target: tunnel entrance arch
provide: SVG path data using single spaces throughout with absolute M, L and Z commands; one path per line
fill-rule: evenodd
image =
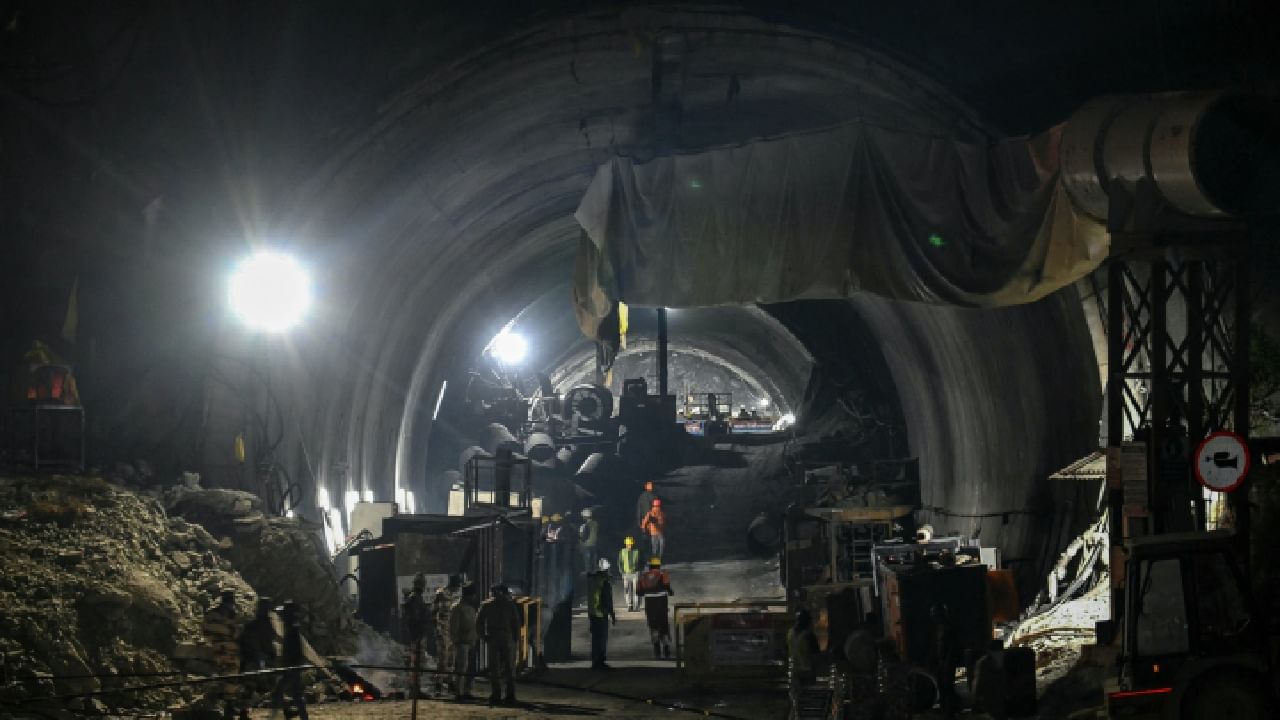
M 614 157 L 651 157 L 660 127 L 672 152 L 696 151 L 768 135 L 813 129 L 856 118 L 918 131 L 981 141 L 992 137 L 969 109 L 928 78 L 857 43 L 853 35 L 834 27 L 817 30 L 732 12 L 675 10 L 637 16 L 603 12 L 540 25 L 424 74 L 392 94 L 365 131 L 343 138 L 329 162 L 299 191 L 309 207 L 319 207 L 313 222 L 360 244 L 361 253 L 348 257 L 335 287 L 336 329 L 355 352 L 326 366 L 321 383 L 335 391 L 315 401 L 324 457 L 318 464 L 319 485 L 338 498 L 349 484 L 389 499 L 400 489 L 425 490 L 433 409 L 444 381 L 488 342 L 504 322 L 568 276 L 581 232 L 572 215 L 599 165 Z M 1007 453 L 986 438 L 970 446 L 967 418 L 953 407 L 987 407 L 1014 425 L 1031 423 L 1055 406 L 1072 405 L 1066 416 L 1087 426 L 1096 424 L 1096 374 L 1080 382 L 1075 369 L 1063 387 L 1091 387 L 1077 399 L 1024 389 L 1010 393 L 1001 377 L 961 378 L 955 395 L 924 389 L 933 404 L 920 403 L 923 428 L 911 441 L 949 487 L 1007 471 L 997 458 Z M 885 310 L 871 300 L 882 318 L 875 331 L 910 338 L 906 344 L 886 344 L 889 368 L 918 366 L 931 382 L 945 377 L 928 369 L 958 349 L 991 347 L 987 333 L 1026 330 L 1033 344 L 1076 353 L 1074 327 L 1084 325 L 1078 309 L 1060 308 L 1034 324 L 1035 310 L 1009 311 L 1029 321 L 1001 326 L 955 320 L 967 313 L 935 308 Z M 1072 459 L 1096 436 L 1096 428 L 1072 426 L 1071 433 L 1029 439 L 1010 454 L 1023 460 L 1012 469 L 1019 481 L 1032 482 Z M 664 80 L 680 76 L 683 84 L 654 95 L 655 61 Z M 678 128 L 654 108 L 680 102 Z M 860 299 L 843 303 L 855 312 L 872 312 Z M 345 479 L 327 473 L 335 465 L 349 468 Z M 817 326 L 837 327 L 819 312 Z M 1009 364 L 1032 361 L 1006 356 Z

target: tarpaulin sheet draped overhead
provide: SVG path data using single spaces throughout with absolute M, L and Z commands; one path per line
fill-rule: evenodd
M 699 153 L 661 157 L 642 164 L 618 157 L 599 168 L 575 214 L 584 232 L 575 271 L 574 298 L 580 326 L 589 337 L 607 337 L 612 303 L 620 300 L 635 306 L 691 307 L 847 297 L 861 290 L 896 299 L 980 307 L 1032 302 L 1086 275 L 1105 258 L 1109 242 L 1103 225 L 1076 212 L 1057 177 L 1057 129 L 1033 138 L 978 144 L 851 123 L 833 128 Z

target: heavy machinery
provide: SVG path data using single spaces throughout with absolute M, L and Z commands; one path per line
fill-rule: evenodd
M 1248 582 L 1236 554 L 1236 537 L 1228 531 L 1152 535 L 1128 541 L 1125 570 L 1124 617 L 1117 676 L 1106 681 L 1105 717 L 1161 720 L 1258 719 L 1275 716 L 1277 667 L 1269 645 L 1269 637 L 1248 589 Z

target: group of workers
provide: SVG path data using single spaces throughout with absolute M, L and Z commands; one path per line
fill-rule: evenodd
M 661 560 L 658 556 L 651 557 L 645 572 L 638 572 L 638 552 L 634 547 L 634 538 L 628 537 L 619 555 L 619 568 L 622 572 L 629 611 L 637 611 L 642 603 L 651 640 L 655 659 L 671 659 L 671 635 L 668 609 L 668 597 L 674 595 L 669 575 L 661 566 Z M 611 565 L 607 559 L 600 559 L 596 571 L 588 575 L 587 611 L 592 642 L 591 647 L 592 669 L 608 670 L 607 651 L 609 627 L 617 622 L 610 573 Z
M 220 592 L 218 603 L 206 612 L 202 619 L 202 631 L 211 650 L 214 664 L 220 674 L 227 675 L 267 670 L 278 665 L 287 669 L 280 672 L 271 693 L 272 717 L 278 717 L 282 711 L 291 716 L 293 711 L 303 720 L 308 719 L 299 666 L 305 664 L 298 606 L 290 600 L 274 610 L 271 598 L 258 597 L 254 617 L 243 624 L 237 612 L 235 591 L 226 588 Z M 221 687 L 223 718 L 248 719 L 248 708 L 254 701 L 255 678 L 238 678 L 243 682 L 224 682 Z M 291 696 L 293 708 L 286 707 L 283 700 L 286 692 Z M 272 612 L 278 612 L 281 629 L 277 631 Z
M 419 668 L 424 652 L 435 657 L 436 666 L 432 684 L 435 695 L 452 694 L 455 700 L 463 702 L 471 699 L 474 651 L 479 643 L 484 643 L 487 655 L 490 685 L 489 705 L 516 704 L 514 677 L 523 622 L 519 608 L 506 584 L 496 583 L 490 589 L 490 597 L 480 603 L 475 582 L 464 583 L 459 575 L 450 576 L 447 584 L 437 590 L 430 602 L 425 598 L 426 578 L 420 573 L 414 577 L 412 589 L 403 600 L 402 617 L 411 652 L 410 667 Z M 416 669 L 411 680 L 411 693 L 419 692 L 420 678 Z
M 647 553 L 643 555 L 634 536 L 627 536 L 616 557 L 617 570 L 621 576 L 626 607 L 629 612 L 644 610 L 653 645 L 655 658 L 671 658 L 671 635 L 668 614 L 668 597 L 674 594 L 668 573 L 662 569 L 662 558 L 666 549 L 665 539 L 667 519 L 652 482 L 646 482 L 636 502 L 635 522 L 647 542 Z M 580 513 L 583 520 L 578 529 L 579 554 L 582 566 L 587 575 L 586 602 L 592 641 L 591 659 L 593 669 L 609 669 L 606 661 L 609 627 L 616 622 L 611 575 L 612 563 L 599 555 L 600 527 L 590 507 Z

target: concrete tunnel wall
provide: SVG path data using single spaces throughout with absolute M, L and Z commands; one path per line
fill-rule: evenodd
M 321 484 L 349 482 L 390 499 L 397 485 L 421 490 L 427 481 L 425 448 L 432 403 L 450 364 L 474 357 L 493 334 L 549 284 L 567 276 L 579 233 L 571 214 L 597 166 L 613 153 L 651 153 L 653 63 L 646 53 L 637 58 L 636 43 L 651 34 L 694 39 L 686 55 L 680 148 L 691 149 L 855 117 L 931 132 L 977 133 L 970 111 L 924 77 L 834 35 L 817 34 L 736 14 L 672 12 L 656 15 L 601 14 L 544 25 L 479 52 L 408 87 L 389 100 L 367 130 L 349 139 L 301 192 L 300 202 L 323 211 L 309 223 L 335 238 L 359 238 L 359 254 L 348 255 L 329 289 L 350 312 L 334 322 L 334 330 L 357 355 L 328 367 L 317 382 L 333 391 L 317 399 Z M 349 479 L 332 478 L 329 467 L 346 464 Z
M 787 7 L 578 3 L 551 1 L 532 10 L 511 5 L 450 10 L 327 3 L 164 5 L 144 17 L 135 62 L 89 106 L 54 107 L 6 94 L 4 195 L 16 242 L 0 244 L 9 314 L 1 321 L 13 355 L 47 322 L 61 326 L 61 303 L 78 275 L 84 331 L 79 357 L 92 420 L 110 422 L 97 457 L 150 458 L 183 470 L 199 464 L 211 482 L 227 482 L 239 471 L 225 459 L 242 410 L 234 394 L 213 398 L 210 363 L 229 374 L 253 346 L 222 310 L 224 272 L 251 240 L 283 242 L 304 257 L 315 272 L 321 301 L 303 328 L 272 343 L 275 387 L 290 415 L 282 457 L 298 480 L 314 473 L 332 500 L 350 487 L 392 500 L 397 483 L 422 491 L 430 479 L 430 417 L 441 380 L 458 375 L 503 324 L 567 279 L 580 231 L 570 216 L 598 164 L 619 153 L 646 159 L 657 149 L 693 150 L 852 119 L 976 138 L 1041 130 L 1096 94 L 1221 85 L 1234 80 L 1237 66 L 1258 61 L 1243 44 L 1200 36 L 1206 22 L 1230 21 L 1210 2 L 1166 8 L 1161 37 L 1187 52 L 1166 56 L 1131 39 L 1150 19 L 1142 8 L 1113 8 L 1101 24 L 1095 9 L 1071 6 L 1051 14 L 1018 3 L 993 9 L 942 6 L 926 17 L 904 6 L 841 6 L 798 0 Z M 930 468 L 953 468 L 956 479 L 1001 474 L 1000 488 L 1074 458 L 1073 424 L 1056 436 L 1036 431 L 1019 446 L 1016 463 L 1004 458 L 967 423 L 1004 417 L 1019 436 L 1055 415 L 1087 417 L 1098 394 L 1004 394 L 1011 378 L 1024 388 L 1044 376 L 981 369 L 1058 360 L 1000 333 L 1020 328 L 1037 348 L 1074 336 L 1072 312 L 1058 311 L 992 326 L 929 309 L 896 310 L 866 309 L 874 329 L 852 331 L 843 312 L 819 311 L 819 332 L 872 344 L 902 362 L 893 368 L 894 396 L 924 430 L 908 438 Z M 763 331 L 744 313 L 707 340 L 707 350 L 754 359 Z M 805 385 L 782 359 L 761 361 L 761 372 L 780 384 Z M 969 346 L 966 363 L 939 370 L 931 362 Z M 65 36 L 78 28 L 52 12 L 44 27 Z M 947 503 L 984 493 L 952 480 Z M 103 11 L 98 30 L 117 29 L 122 13 Z M 14 40 L 35 37 L 33 8 Z M 28 294 L 26 275 L 43 278 L 45 295 Z M 201 424 L 201 404 L 212 404 L 221 421 Z M 816 356 L 815 339 L 782 322 Z M 979 351 L 989 345 L 1005 349 L 993 360 Z M 935 448 L 943 437 L 968 449 Z
M 379 124 L 336 156 L 322 182 L 327 214 L 318 224 L 340 226 L 347 213 L 362 220 L 336 234 L 368 239 L 344 265 L 341 292 L 352 310 L 339 332 L 360 355 L 330 367 L 320 384 L 334 391 L 318 397 L 320 477 L 331 499 L 347 488 L 372 491 L 377 499 L 393 499 L 398 488 L 410 489 L 438 512 L 445 488 L 430 486 L 456 454 L 431 455 L 431 412 L 442 380 L 457 376 L 502 326 L 567 277 L 579 231 L 569 216 L 597 165 L 611 153 L 645 152 L 650 62 L 638 62 L 624 18 L 593 18 L 587 23 L 545 27 L 492 54 L 461 64 L 447 83 L 439 75 L 403 93 Z M 985 313 L 910 306 L 863 297 L 851 302 L 889 362 L 913 454 L 920 456 L 926 503 L 955 515 L 1013 512 L 945 528 L 978 532 L 1017 560 L 1030 562 L 1064 540 L 1042 532 L 1048 473 L 1093 448 L 1099 399 L 1091 346 L 1075 296 L 1060 294 L 1036 306 Z M 700 15 L 694 28 L 724 23 L 707 35 L 708 58 L 691 54 L 694 77 L 713 77 L 705 91 L 686 94 L 684 148 L 729 142 L 867 112 L 868 83 L 878 84 L 880 120 L 900 119 L 924 130 L 953 130 L 968 111 L 935 87 L 886 61 L 879 67 L 854 47 L 789 29 L 761 28 L 740 17 L 712 20 Z M 758 357 L 760 344 L 787 333 L 747 314 L 726 310 L 719 330 L 698 340 L 708 352 L 726 358 Z M 808 367 L 773 362 L 761 373 L 790 388 L 804 388 Z M 740 86 L 744 109 L 724 110 L 723 80 L 734 72 L 753 79 Z M 795 102 L 809 108 L 819 87 L 828 88 L 812 114 L 795 113 Z M 1068 381 L 1047 369 L 1074 355 Z M 349 465 L 346 478 L 330 472 L 335 463 Z M 669 27 L 692 18 L 664 17 Z

